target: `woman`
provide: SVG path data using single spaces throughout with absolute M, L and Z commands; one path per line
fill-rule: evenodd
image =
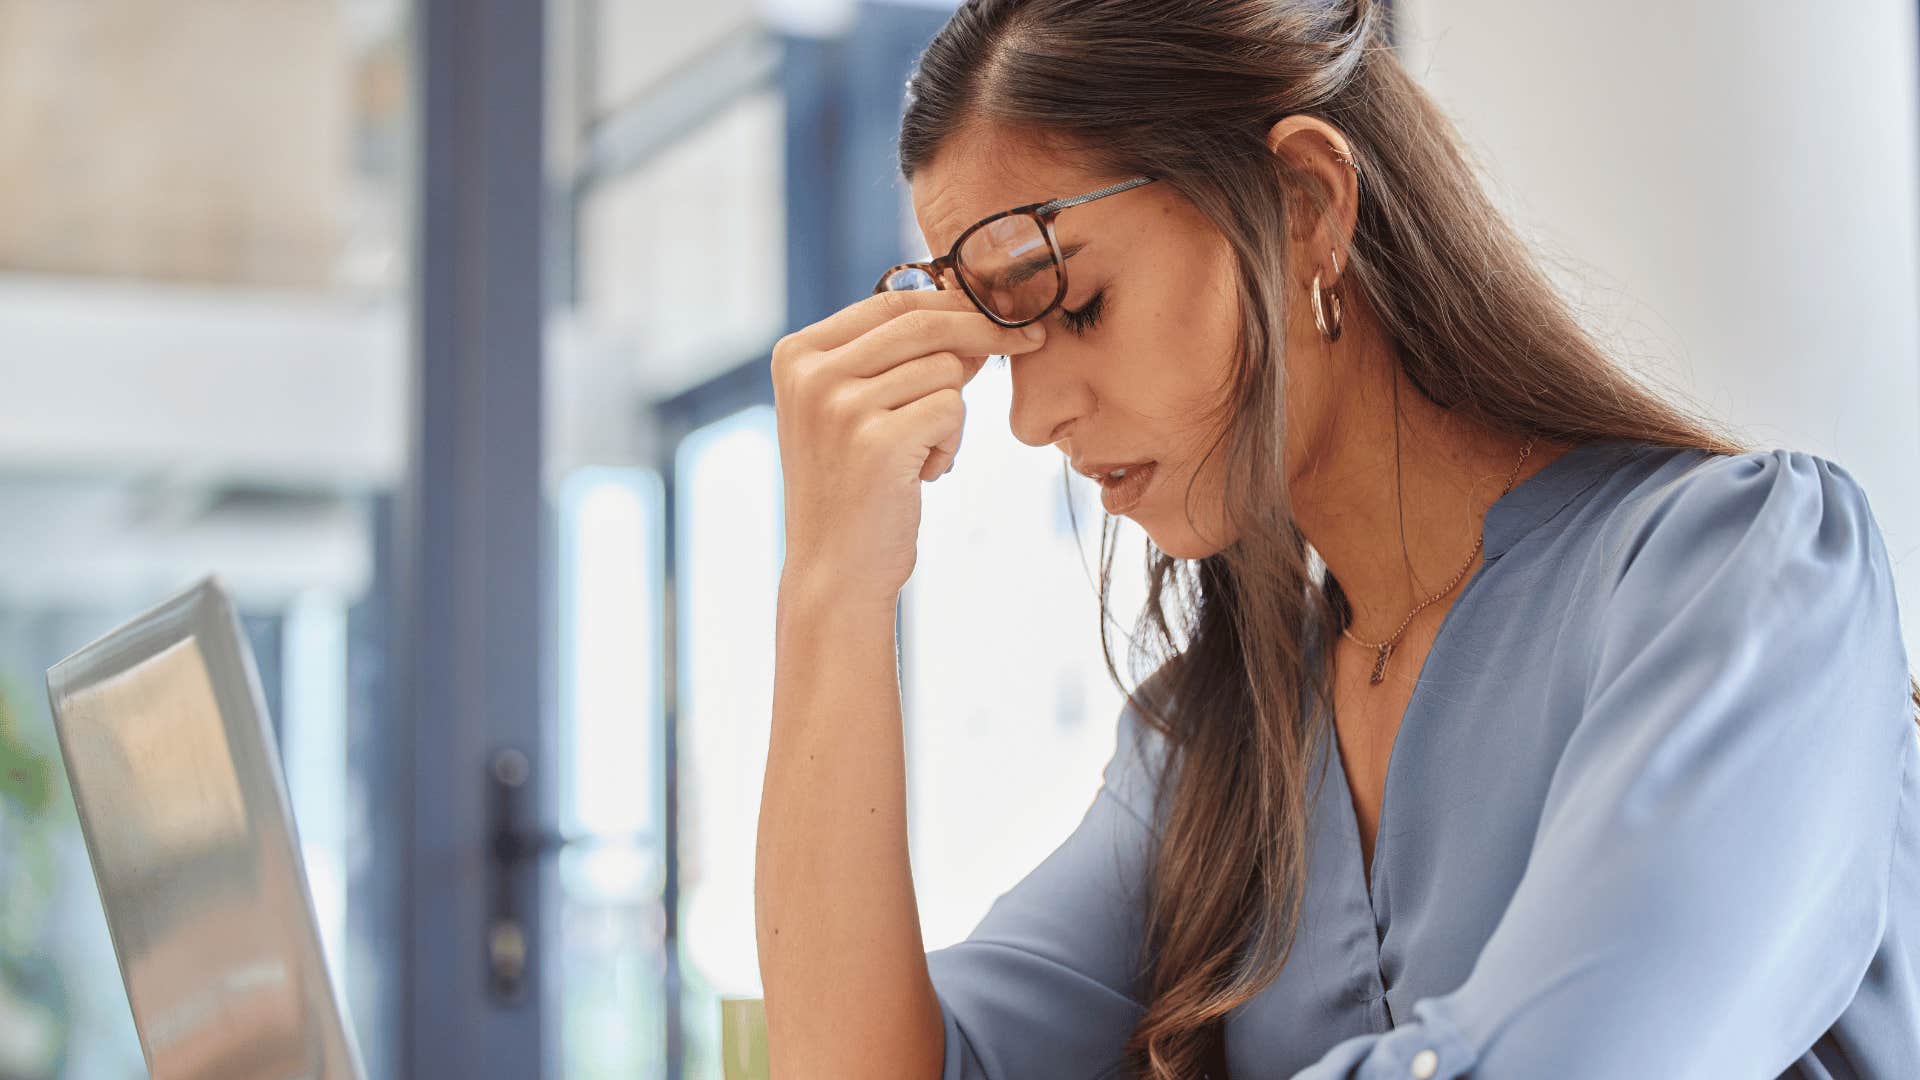
M 939 262 L 889 270 L 879 292 L 783 339 L 772 357 L 787 505 L 772 735 L 759 825 L 757 931 L 776 1074 L 784 1077 L 1153 1078 L 1920 1077 L 1920 745 L 1886 549 L 1863 492 L 1839 464 L 1795 450 L 1749 448 L 1642 388 L 1584 334 L 1479 189 L 1449 126 L 1384 45 L 1386 9 L 1376 2 L 968 2 L 926 49 L 910 83 L 899 153 L 918 223 Z M 1122 713 L 1104 782 L 1078 829 L 956 945 L 923 953 L 909 867 L 893 617 L 913 560 L 921 484 L 951 469 L 960 445 L 962 388 L 992 355 L 1010 358 L 1013 433 L 1102 479 L 1105 507 L 1138 521 L 1153 543 L 1150 600 L 1137 641 L 1166 647 Z

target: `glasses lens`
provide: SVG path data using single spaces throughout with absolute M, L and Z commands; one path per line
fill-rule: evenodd
M 880 291 L 932 290 L 938 287 L 933 277 L 923 269 L 916 267 L 902 267 L 892 271 L 882 279 Z
M 970 233 L 958 252 L 959 271 L 971 291 L 996 315 L 1011 322 L 1031 319 L 1047 309 L 1059 291 L 1060 274 L 1052 249 L 1037 218 L 1024 214 L 1014 214 L 995 219 Z

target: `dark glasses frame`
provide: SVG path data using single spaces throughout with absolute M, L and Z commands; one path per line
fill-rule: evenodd
M 958 236 L 947 253 L 931 260 L 896 264 L 881 274 L 873 293 L 910 290 L 888 290 L 887 281 L 897 272 L 907 269 L 921 269 L 934 283 L 935 289 L 947 289 L 944 278 L 948 269 L 975 307 L 998 325 L 1015 328 L 1033 323 L 1044 317 L 1062 302 L 1068 290 L 1065 259 L 1054 231 L 1054 219 L 1065 209 L 1153 182 L 1157 177 L 1142 175 L 1080 195 L 1018 206 L 992 214 L 971 225 Z M 1056 294 L 1037 314 L 1022 320 L 1007 320 L 993 312 L 967 283 L 967 275 L 960 271 L 958 253 L 961 247 L 976 230 L 999 219 L 1017 215 L 1031 216 L 1036 220 L 1049 246 L 1058 283 Z

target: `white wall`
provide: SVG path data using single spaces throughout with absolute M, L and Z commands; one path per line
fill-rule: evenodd
M 1845 5 L 1779 0 L 1619 0 L 1606 4 L 1539 3 L 1535 0 L 1400 0 L 1403 55 L 1460 125 L 1511 212 L 1537 238 L 1601 329 L 1622 344 L 1639 367 L 1762 444 L 1808 450 L 1845 466 L 1864 486 L 1895 565 L 1909 652 L 1920 656 L 1920 334 L 1917 328 L 1916 223 L 1920 186 L 1916 170 L 1916 9 L 1911 0 L 1855 0 Z

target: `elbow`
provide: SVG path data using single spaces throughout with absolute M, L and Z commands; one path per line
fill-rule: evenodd
M 768 998 L 767 1060 L 771 1076 L 800 1078 L 829 1077 L 839 1080 L 949 1080 L 945 1075 L 945 1021 L 937 1000 L 931 996 L 913 1008 L 880 1009 L 870 1000 L 853 1009 L 823 1012 L 815 1001 Z M 969 1074 L 951 1080 L 986 1080 Z

